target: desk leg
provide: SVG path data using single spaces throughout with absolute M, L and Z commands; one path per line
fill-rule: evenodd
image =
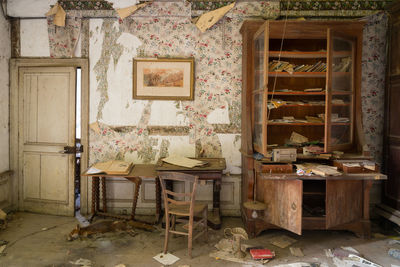
M 158 176 L 155 180 L 156 190 L 156 217 L 155 224 L 158 224 L 160 222 L 161 218 L 161 186 L 159 177 Z
M 141 184 L 142 181 L 141 178 L 136 178 L 134 181 L 135 190 L 134 194 L 132 207 L 131 220 L 133 221 L 135 217 L 135 213 L 138 199 L 139 191 Z
M 220 229 L 221 227 L 220 208 L 220 198 L 221 184 L 221 180 L 219 179 L 215 179 L 217 180 L 213 180 L 213 211 L 211 215 L 210 213 L 209 220 L 209 224 L 211 228 L 216 229 Z
M 102 191 L 102 200 L 103 212 L 107 213 L 107 208 L 106 191 L 106 177 L 102 177 L 101 179 Z

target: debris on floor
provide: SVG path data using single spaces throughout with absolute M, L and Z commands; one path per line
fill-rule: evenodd
M 342 248 L 329 249 L 325 250 L 326 254 L 326 256 L 332 258 L 333 261 L 336 266 L 341 267 L 382 267 L 382 266 L 374 263 L 362 257 L 358 251 L 351 247 L 340 247 Z
M 280 248 L 285 248 L 296 242 L 297 240 L 294 239 L 285 235 L 281 235 L 279 236 L 278 236 L 270 238 L 269 242 L 274 245 Z
M 111 232 L 124 231 L 133 231 L 133 227 L 132 226 L 129 222 L 123 221 L 116 221 L 104 220 L 106 221 L 102 221 L 94 223 L 86 227 L 82 227 L 78 224 L 75 229 L 73 229 L 70 233 L 67 238 L 68 242 L 76 239 L 80 237 L 88 237 L 95 234 Z
M 389 248 L 388 255 L 390 256 L 399 260 L 400 260 L 400 250 L 398 249 L 391 248 L 390 250 Z
M 164 265 L 171 265 L 181 259 L 179 258 L 174 255 L 169 253 L 165 254 L 163 253 L 161 253 L 157 255 L 152 258 Z
M 297 247 L 291 247 L 289 248 L 292 255 L 298 257 L 304 257 L 304 254 L 301 248 Z
M 0 255 L 3 254 L 4 249 L 5 251 L 6 245 L 1 245 L 0 248 Z
M 68 263 L 74 264 L 72 265 L 87 266 L 91 266 L 92 264 L 92 262 L 90 260 L 81 258 L 75 261 L 71 261 Z

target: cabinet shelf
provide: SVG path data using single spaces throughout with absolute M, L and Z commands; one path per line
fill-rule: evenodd
M 324 90 L 324 92 L 305 92 L 300 91 L 296 92 L 268 92 L 268 95 L 324 95 L 326 94 Z
M 269 56 L 272 57 L 279 57 L 279 53 L 280 54 L 280 58 L 302 58 L 306 59 L 311 58 L 311 59 L 316 58 L 326 58 L 327 56 L 327 52 L 325 51 L 314 51 L 310 52 L 292 51 L 269 51 Z
M 294 72 L 291 74 L 287 72 L 268 72 L 268 76 L 271 77 L 300 77 L 319 78 L 325 78 L 326 76 L 326 72 Z

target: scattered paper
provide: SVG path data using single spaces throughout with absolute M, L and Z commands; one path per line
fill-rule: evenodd
M 152 258 L 164 265 L 171 265 L 175 263 L 177 261 L 181 259 L 177 257 L 172 254 L 168 253 L 167 254 L 161 253 L 157 255 Z
M 74 262 L 72 261 L 68 262 L 74 265 L 87 266 L 91 266 L 92 264 L 92 262 L 90 260 L 81 258 L 77 260 Z
M 292 255 L 298 257 L 303 257 L 304 255 L 304 253 L 303 253 L 301 248 L 297 247 L 291 247 L 289 248 Z
M 201 166 L 206 164 L 207 163 L 202 161 L 186 158 L 187 157 L 177 156 L 169 156 L 171 157 L 164 158 L 161 160 L 167 163 L 179 166 L 187 167 L 188 168 L 192 168 L 197 166 Z
M 116 9 L 117 12 L 121 19 L 123 19 L 133 14 L 134 13 L 139 9 L 144 7 L 148 5 L 151 2 L 148 2 L 144 3 L 135 5 L 120 9 Z
M 193 21 L 199 30 L 203 33 L 208 29 L 211 27 L 221 19 L 228 12 L 235 6 L 235 2 L 231 4 L 212 11 L 203 14 L 197 18 Z
M 297 241 L 297 240 L 294 239 L 285 235 L 280 235 L 282 236 L 277 236 L 270 239 L 270 243 L 276 246 L 281 248 L 285 248 Z
M 45 15 L 48 16 L 54 15 L 54 19 L 53 21 L 56 26 L 65 27 L 66 12 L 64 10 L 57 2 Z

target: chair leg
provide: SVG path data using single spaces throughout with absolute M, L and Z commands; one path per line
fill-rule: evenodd
M 170 216 L 172 217 L 171 220 L 171 229 L 175 231 L 176 229 L 176 215 L 174 214 Z M 177 235 L 176 234 L 172 234 L 172 236 L 174 239 Z
M 207 226 L 208 220 L 208 209 L 206 208 L 203 212 L 203 217 L 205 221 L 204 224 L 205 230 L 204 228 L 205 233 L 204 234 L 206 243 L 207 241 L 208 243 L 208 224 Z
M 190 217 L 189 221 L 188 242 L 188 254 L 191 259 L 192 257 L 192 247 L 193 231 L 193 217 Z
M 166 254 L 168 250 L 169 233 L 170 225 L 170 221 L 169 214 L 165 214 L 165 233 L 164 248 L 164 252 L 162 253 Z

